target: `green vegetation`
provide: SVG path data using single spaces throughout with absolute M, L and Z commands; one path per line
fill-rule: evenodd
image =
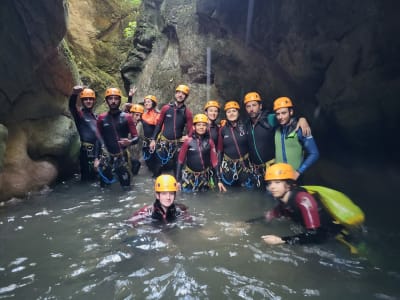
M 127 27 L 124 30 L 124 35 L 126 39 L 128 39 L 132 38 L 136 29 L 136 25 L 137 25 L 136 21 L 133 21 L 129 22 Z
M 121 64 L 126 60 L 126 56 L 132 46 L 132 40 L 136 27 L 136 21 L 139 15 L 139 11 L 142 0 L 111 0 L 97 1 L 91 0 L 92 4 L 90 8 L 94 12 L 95 18 L 87 20 L 88 28 L 94 27 L 95 31 L 86 38 L 81 38 L 80 33 L 73 32 L 67 34 L 66 43 L 63 50 L 68 52 L 70 60 L 76 65 L 77 81 L 94 89 L 97 95 L 97 106 L 96 110 L 100 112 L 107 109 L 103 102 L 105 89 L 112 86 L 121 88 L 124 92 L 120 71 Z M 123 101 L 126 102 L 126 97 L 123 97 Z

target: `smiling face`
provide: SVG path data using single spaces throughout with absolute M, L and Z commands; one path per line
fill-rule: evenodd
M 160 202 L 162 207 L 166 210 L 174 203 L 176 192 L 158 192 L 156 193 L 156 197 Z
M 207 129 L 207 123 L 201 122 L 196 122 L 198 123 L 194 124 L 194 131 L 199 135 L 204 135 L 206 133 Z
M 245 106 L 246 111 L 250 118 L 256 118 L 260 114 L 262 107 L 261 103 L 258 101 L 249 101 L 251 102 L 247 102 Z
M 84 108 L 91 109 L 94 107 L 95 99 L 93 98 L 83 98 L 82 97 L 81 102 Z
M 181 91 L 176 91 L 175 96 L 175 98 L 178 103 L 182 103 L 184 102 L 186 98 L 186 94 Z
M 284 125 L 288 124 L 293 114 L 293 111 L 289 108 L 281 108 L 275 111 L 276 118 L 279 124 L 283 126 Z
M 153 101 L 150 99 L 146 98 L 145 100 L 144 98 L 144 107 L 146 110 L 150 110 L 153 106 Z
M 233 122 L 237 121 L 239 116 L 239 112 L 238 110 L 234 108 L 231 108 L 226 111 L 226 116 L 227 120 Z
M 141 117 L 141 113 L 140 113 L 134 112 L 136 113 L 132 113 L 132 117 L 135 123 L 138 123 L 136 122 L 140 121 Z
M 205 109 L 205 113 L 210 121 L 215 121 L 218 117 L 219 113 L 219 109 L 216 107 L 208 107 L 206 111 Z

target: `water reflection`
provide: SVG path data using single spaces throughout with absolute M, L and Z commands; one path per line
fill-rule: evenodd
M 306 297 L 329 299 L 345 298 L 382 299 L 396 299 L 399 295 L 400 273 L 390 261 L 394 257 L 351 256 L 346 249 L 334 241 L 322 245 L 269 247 L 262 243 L 260 238 L 266 231 L 284 234 L 294 229 L 286 222 L 277 222 L 268 226 L 262 222 L 247 223 L 243 221 L 255 217 L 274 204 L 266 195 L 258 193 L 231 191 L 224 195 L 215 193 L 195 195 L 183 194 L 178 197 L 181 202 L 188 206 L 194 218 L 192 223 L 179 222 L 169 226 L 155 226 L 147 223 L 134 228 L 125 222 L 136 209 L 153 202 L 152 181 L 144 175 L 137 178 L 134 191 L 124 193 L 117 187 L 102 191 L 95 185 L 87 186 L 71 181 L 58 186 L 51 192 L 37 195 L 30 201 L 3 209 L 0 216 L 0 299 L 177 299 L 295 299 Z M 396 233 L 390 232 L 383 234 L 375 229 L 371 230 L 387 238 L 380 240 L 386 244 L 374 244 L 374 240 L 368 240 L 369 251 L 377 256 L 384 247 L 399 244 L 386 237 L 396 237 Z

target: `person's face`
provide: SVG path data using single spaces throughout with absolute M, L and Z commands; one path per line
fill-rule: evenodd
M 194 127 L 195 132 L 199 135 L 204 135 L 206 133 L 207 129 L 207 123 L 201 122 L 199 122 L 195 124 Z
M 150 99 L 146 99 L 148 98 L 144 99 L 144 108 L 147 110 L 151 109 L 153 106 L 153 101 Z
M 229 121 L 233 122 L 237 121 L 239 116 L 239 112 L 238 110 L 234 108 L 231 108 L 226 111 L 226 117 L 228 120 Z
M 174 202 L 176 193 L 174 192 L 159 192 L 157 193 L 156 194 L 156 198 L 160 201 L 161 205 L 165 208 L 169 208 L 173 203 Z
M 132 113 L 132 117 L 135 123 L 137 123 L 141 118 L 141 113 L 140 113 L 134 112 L 136 113 Z
M 95 99 L 93 98 L 82 98 L 81 101 L 83 106 L 88 109 L 92 109 L 94 105 L 95 101 Z
M 205 112 L 205 113 L 210 121 L 215 121 L 217 118 L 219 113 L 219 109 L 216 107 L 208 107 L 206 111 Z
M 176 91 L 175 96 L 176 101 L 179 103 L 180 103 L 184 102 L 186 98 L 186 94 L 180 91 Z
M 280 125 L 284 125 L 288 124 L 293 113 L 292 112 L 289 108 L 281 108 L 275 111 L 276 118 L 278 122 Z
M 258 101 L 251 101 L 247 103 L 246 103 L 245 107 L 246 111 L 248 114 L 250 118 L 256 118 L 259 114 L 261 112 L 262 106 L 260 102 Z
M 289 185 L 286 181 L 282 180 L 272 180 L 267 182 L 267 188 L 274 198 L 281 198 L 290 190 L 290 186 Z
M 111 111 L 112 110 L 118 109 L 121 103 L 121 97 L 111 95 L 113 96 L 108 96 L 106 99 L 106 101 Z

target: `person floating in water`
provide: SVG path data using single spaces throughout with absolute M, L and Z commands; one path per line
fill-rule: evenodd
M 282 216 L 291 218 L 294 221 L 303 225 L 305 229 L 302 233 L 282 237 L 270 234 L 261 236 L 268 245 L 287 244 L 297 244 L 320 243 L 324 241 L 329 237 L 334 237 L 349 247 L 352 253 L 356 252 L 355 248 L 347 240 L 349 237 L 345 226 L 341 224 L 340 218 L 335 219 L 328 212 L 325 206 L 320 203 L 304 188 L 295 185 L 296 174 L 291 165 L 284 163 L 278 163 L 269 167 L 266 171 L 265 179 L 267 184 L 267 188 L 275 199 L 279 200 L 279 204 L 273 209 L 268 211 L 265 215 L 266 220 L 269 221 Z M 361 211 L 357 217 L 357 223 L 363 222 L 364 217 Z
M 128 222 L 134 225 L 146 219 L 149 219 L 166 223 L 175 221 L 178 217 L 186 220 L 190 220 L 190 217 L 187 211 L 187 207 L 182 204 L 175 203 L 176 193 L 178 190 L 178 184 L 175 178 L 171 175 L 167 174 L 163 174 L 156 178 L 154 187 L 156 199 L 152 205 L 147 205 L 136 211 L 133 214 L 128 220 Z

